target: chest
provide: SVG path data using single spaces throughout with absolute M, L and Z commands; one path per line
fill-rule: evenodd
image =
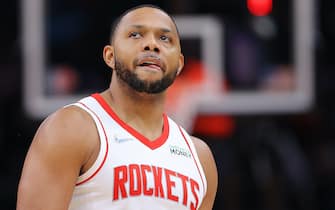
M 197 164 L 195 155 L 190 146 L 188 141 L 178 132 L 171 132 L 166 140 L 158 147 L 154 149 L 149 145 L 126 132 L 110 132 L 108 142 L 108 153 L 106 157 L 106 161 L 96 178 L 97 187 L 100 187 L 102 191 L 106 191 L 112 197 L 114 202 L 122 201 L 126 199 L 132 199 L 140 196 L 154 199 L 154 200 L 178 203 L 188 208 L 195 207 L 199 204 L 199 200 L 202 199 L 204 192 L 203 181 Z

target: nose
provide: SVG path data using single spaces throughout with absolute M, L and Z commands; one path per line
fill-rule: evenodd
M 145 51 L 152 51 L 158 53 L 160 52 L 160 49 L 156 39 L 154 35 L 150 35 L 150 37 L 149 35 L 145 41 L 143 49 Z

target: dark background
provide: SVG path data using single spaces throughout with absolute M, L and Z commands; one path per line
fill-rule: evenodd
M 204 138 L 212 149 L 218 165 L 220 180 L 215 209 L 227 209 L 231 210 L 254 209 L 335 210 L 335 143 L 334 138 L 335 122 L 334 101 L 335 79 L 333 50 L 335 46 L 335 6 L 333 0 L 319 0 L 316 4 L 317 18 L 315 48 L 315 92 L 316 96 L 314 106 L 307 112 L 302 113 L 254 115 L 243 116 L 235 115 L 233 132 L 223 135 L 212 135 L 195 130 L 194 134 Z M 20 1 L 3 1 L 0 16 L 1 27 L 0 40 L 0 92 L 1 96 L 0 107 L 0 162 L 1 170 L 0 185 L 2 189 L 0 193 L 1 209 L 15 209 L 17 187 L 25 155 L 35 132 L 42 119 L 34 119 L 25 112 L 22 101 L 23 72 L 20 13 Z M 91 27 L 98 30 L 90 30 L 87 36 L 96 42 L 84 41 L 90 39 L 76 40 L 86 49 L 79 59 L 97 56 L 109 37 L 109 26 L 113 19 L 125 9 L 137 4 L 137 1 L 124 1 L 120 2 L 110 1 L 73 0 L 66 3 L 67 7 L 59 2 L 49 5 L 51 12 L 60 14 L 70 8 L 89 9 L 91 16 L 98 18 L 102 27 L 95 27 L 87 21 L 86 29 Z M 156 3 L 171 13 L 176 14 L 190 13 L 199 14 L 217 14 L 231 22 L 243 22 L 250 17 L 244 0 L 206 1 L 179 1 L 158 1 L 145 3 Z M 274 5 L 274 12 L 281 21 L 290 25 L 290 18 L 285 9 L 290 7 L 289 0 L 281 1 L 281 10 Z M 276 47 L 287 44 L 287 32 L 279 33 Z M 276 58 L 284 62 L 289 62 L 290 56 L 284 54 L 289 49 L 282 49 L 283 53 Z M 98 65 L 102 64 L 102 60 L 97 60 Z

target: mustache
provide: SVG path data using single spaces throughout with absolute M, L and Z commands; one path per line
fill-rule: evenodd
M 147 53 L 140 54 L 137 58 L 136 60 L 142 60 L 147 58 L 151 58 L 159 60 L 161 60 L 161 58 L 155 53 L 151 52 L 147 52 Z

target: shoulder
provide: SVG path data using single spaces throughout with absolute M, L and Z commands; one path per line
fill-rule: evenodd
M 191 136 L 191 138 L 198 154 L 200 161 L 205 170 L 207 167 L 210 173 L 211 172 L 215 172 L 216 174 L 216 165 L 214 157 L 210 148 L 205 141 L 194 136 Z
M 206 142 L 196 137 L 192 136 L 191 137 L 191 138 L 194 144 L 202 166 L 203 167 L 207 182 L 207 191 L 203 202 L 200 208 L 201 210 L 204 209 L 212 209 L 214 202 L 218 184 L 218 174 L 215 160 L 210 148 L 206 143 Z
M 91 149 L 95 147 L 94 139 L 96 138 L 96 132 L 94 122 L 88 113 L 80 108 L 75 106 L 69 106 L 60 109 L 46 118 L 42 123 L 38 129 L 33 140 L 32 146 L 48 151 L 50 155 L 80 155 L 79 158 L 84 160 L 89 154 Z
M 78 176 L 89 159 L 94 149 L 99 147 L 96 143 L 97 136 L 95 132 L 93 121 L 87 113 L 78 107 L 72 106 L 61 109 L 52 114 L 44 120 L 38 129 L 31 144 L 28 152 L 26 156 L 18 189 L 18 208 L 27 208 L 28 205 L 33 209 L 65 209 L 70 200 L 70 196 L 73 191 Z
M 49 116 L 43 121 L 38 130 L 37 134 L 40 132 L 48 132 L 45 134 L 67 137 L 85 136 L 89 132 L 94 124 L 93 120 L 91 118 L 87 112 L 78 107 L 74 106 L 70 106 L 59 109 L 55 112 Z

